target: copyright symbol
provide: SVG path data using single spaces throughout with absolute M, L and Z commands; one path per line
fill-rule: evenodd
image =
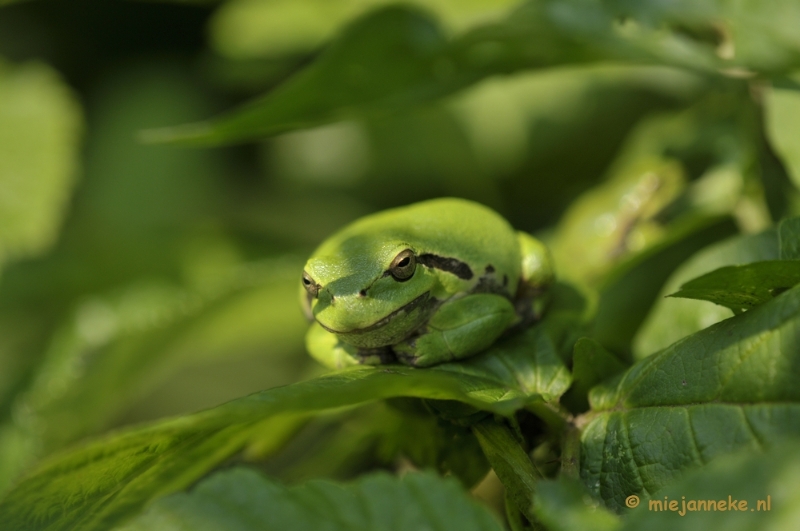
M 638 506 L 640 502 L 639 496 L 635 495 L 631 495 L 626 498 L 625 503 L 628 508 L 634 508 Z

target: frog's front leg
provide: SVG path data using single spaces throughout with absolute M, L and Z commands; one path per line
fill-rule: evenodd
M 333 369 L 338 369 L 353 365 L 363 364 L 368 365 L 377 365 L 394 361 L 394 356 L 389 348 L 363 349 L 344 343 L 334 334 L 327 331 L 315 321 L 306 334 L 306 347 L 311 356 L 326 367 Z
M 393 347 L 398 360 L 406 364 L 418 367 L 424 367 L 473 355 L 487 348 L 497 340 L 503 332 L 518 319 L 513 304 L 506 298 L 498 294 L 480 293 L 466 296 L 447 301 L 441 305 L 431 317 L 428 322 L 417 334 Z

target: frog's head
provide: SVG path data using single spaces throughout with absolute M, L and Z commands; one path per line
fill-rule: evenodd
M 377 244 L 361 238 L 347 238 L 322 247 L 308 261 L 303 272 L 301 296 L 306 313 L 328 331 L 335 334 L 344 342 L 363 348 L 375 348 L 394 344 L 407 337 L 427 319 L 436 301 L 431 297 L 431 290 L 436 283 L 435 275 L 417 263 L 417 254 L 412 245 L 402 241 L 386 241 Z

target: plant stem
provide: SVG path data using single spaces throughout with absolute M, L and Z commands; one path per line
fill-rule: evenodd
M 528 519 L 533 529 L 542 529 L 533 512 L 533 497 L 536 491 L 536 483 L 544 477 L 535 467 L 530 458 L 513 432 L 503 421 L 492 418 L 487 418 L 473 425 L 472 428 L 486 457 L 497 475 L 505 487 L 507 495 L 515 504 L 519 511 Z

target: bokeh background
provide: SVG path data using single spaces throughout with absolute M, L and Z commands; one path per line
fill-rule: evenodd
M 746 3 L 726 27 L 700 9 L 669 13 L 648 1 L 640 13 L 630 2 L 607 2 L 638 16 L 638 24 L 665 25 L 684 40 L 705 47 L 717 58 L 743 57 L 744 66 L 724 73 L 651 61 L 610 60 L 604 53 L 587 54 L 544 42 L 533 68 L 509 68 L 507 75 L 490 76 L 442 98 L 379 113 L 351 117 L 230 146 L 204 148 L 144 143 L 140 131 L 205 120 L 282 85 L 310 66 L 347 23 L 388 3 L 377 0 L 229 0 L 222 2 L 143 2 L 111 0 L 0 2 L 0 491 L 33 461 L 88 436 L 125 425 L 193 411 L 321 372 L 303 351 L 305 323 L 296 300 L 304 258 L 334 229 L 369 212 L 438 196 L 458 196 L 482 202 L 506 216 L 514 226 L 550 241 L 562 277 L 592 289 L 613 284 L 609 271 L 627 260 L 652 260 L 640 273 L 645 288 L 627 282 L 614 296 L 632 316 L 620 320 L 620 306 L 598 318 L 615 319 L 608 346 L 629 359 L 641 357 L 677 338 L 635 335 L 671 271 L 701 246 L 738 232 L 756 233 L 784 215 L 800 212 L 795 185 L 800 181 L 800 101 L 793 72 L 800 62 L 797 2 L 777 2 L 768 10 Z M 505 19 L 517 2 L 434 0 L 416 2 L 449 39 Z M 728 315 L 711 309 L 703 317 L 705 326 Z

